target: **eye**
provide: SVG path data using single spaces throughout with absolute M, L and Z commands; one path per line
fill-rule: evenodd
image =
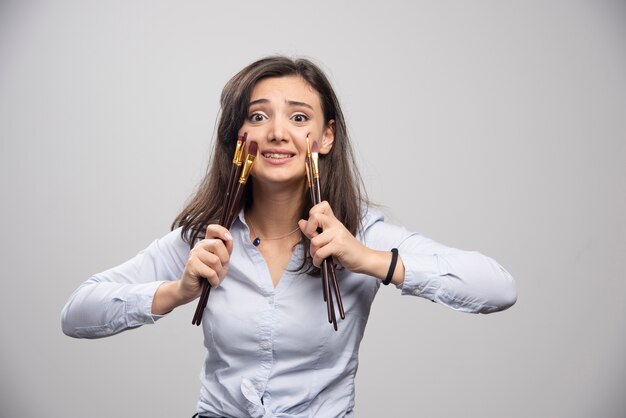
M 302 123 L 305 122 L 309 120 L 308 116 L 307 116 L 304 114 L 299 113 L 292 116 L 292 120 L 293 120 L 298 123 Z
M 256 113 L 253 113 L 248 116 L 248 120 L 251 122 L 261 122 L 268 118 L 263 114 L 258 112 L 254 112 Z

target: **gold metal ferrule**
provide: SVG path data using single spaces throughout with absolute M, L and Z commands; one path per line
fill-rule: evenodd
M 256 155 L 248 154 L 248 155 L 244 164 L 239 181 L 240 184 L 246 184 L 248 177 L 250 173 L 256 157 Z
M 243 142 L 240 138 L 236 143 L 236 149 L 234 154 L 233 163 L 234 164 L 238 166 L 241 166 L 242 162 L 243 146 Z
M 311 180 L 309 170 L 309 166 L 308 162 L 305 162 L 305 168 L 307 179 L 307 184 L 308 188 L 311 188 Z
M 319 160 L 318 156 L 319 157 L 318 153 L 312 153 L 312 162 L 313 174 L 315 179 L 319 178 L 319 170 L 318 168 Z

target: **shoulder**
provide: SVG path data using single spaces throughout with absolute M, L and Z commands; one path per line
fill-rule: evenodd
M 182 259 L 185 259 L 190 249 L 190 245 L 184 238 L 182 234 L 182 228 L 176 228 L 159 238 L 153 241 L 147 250 L 155 251 L 161 254 L 168 254 L 175 255 Z
M 361 205 L 361 216 L 360 214 L 361 221 L 361 230 L 365 231 L 372 226 L 379 222 L 385 222 L 384 214 L 378 209 L 374 207 L 367 205 Z
M 380 209 L 370 206 L 363 206 L 361 212 L 361 229 L 359 232 L 359 239 L 368 246 L 374 248 L 381 246 L 386 247 L 392 243 L 396 243 L 405 239 L 410 233 L 405 228 L 386 222 L 384 214 Z
M 186 246 L 189 247 L 189 245 L 182 235 L 182 227 L 180 227 L 170 231 L 161 237 L 155 240 L 163 245 L 178 247 Z
M 362 206 L 361 224 L 362 228 L 359 232 L 358 239 L 367 246 L 374 249 L 386 249 L 409 245 L 421 245 L 431 240 L 419 233 L 408 229 L 404 226 L 395 224 L 387 221 L 382 211 L 378 208 L 370 206 Z

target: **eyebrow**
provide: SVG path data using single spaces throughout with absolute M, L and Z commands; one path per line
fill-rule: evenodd
M 298 101 L 292 100 L 287 100 L 287 104 L 291 106 L 299 106 L 306 107 L 312 110 L 314 110 L 312 106 L 305 102 Z M 258 104 L 264 104 L 269 103 L 269 99 L 262 98 L 250 102 L 248 106 L 252 106 Z

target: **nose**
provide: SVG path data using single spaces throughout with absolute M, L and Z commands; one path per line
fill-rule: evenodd
M 271 141 L 275 141 L 282 142 L 287 140 L 287 132 L 283 122 L 279 118 L 275 118 L 272 122 L 268 134 L 268 139 Z

